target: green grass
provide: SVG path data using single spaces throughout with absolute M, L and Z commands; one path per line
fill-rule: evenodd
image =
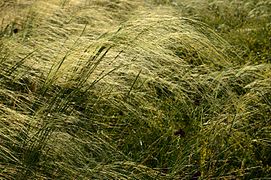
M 0 2 L 0 178 L 7 179 L 243 179 L 271 179 L 270 157 L 271 145 L 271 112 L 270 15 L 270 4 L 267 0 L 231 1 L 205 0 L 183 1 L 139 0 L 135 1 L 123 0 L 61 0 L 13 1 Z

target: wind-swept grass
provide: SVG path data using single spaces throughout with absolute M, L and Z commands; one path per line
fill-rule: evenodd
M 254 43 L 268 38 L 269 30 L 252 23 L 256 21 L 267 27 L 270 12 L 262 7 L 260 2 L 251 0 L 249 5 L 242 1 L 227 2 L 213 1 L 201 1 L 200 7 L 197 1 L 122 1 L 99 0 L 90 1 L 70 0 L 49 1 L 39 0 L 21 2 L 5 1 L 1 4 L 0 53 L 0 174 L 4 179 L 200 179 L 235 179 L 270 178 L 270 141 L 271 69 L 268 52 L 270 48 L 268 41 L 264 41 L 262 52 Z M 255 33 L 252 40 L 248 37 L 244 29 L 250 27 Z M 258 9 L 266 15 L 247 18 Z M 229 16 L 237 8 L 236 4 L 240 4 L 240 15 Z M 242 25 L 237 24 L 244 21 Z
M 233 45 L 235 49 L 239 51 L 239 55 L 243 58 L 239 63 L 252 63 L 256 64 L 261 63 L 270 63 L 271 59 L 270 54 L 270 37 L 271 33 L 270 29 L 270 19 L 271 11 L 270 13 L 271 6 L 270 1 L 266 0 L 257 1 L 253 0 L 234 0 L 232 1 L 228 0 L 222 1 L 218 0 L 204 1 L 206 0 L 180 1 L 177 0 L 174 4 L 177 9 L 189 16 L 191 16 L 204 22 L 211 26 L 211 27 L 226 39 Z

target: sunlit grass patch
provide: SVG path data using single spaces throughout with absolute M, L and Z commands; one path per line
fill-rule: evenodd
M 195 1 L 158 1 L 98 0 L 92 1 L 76 0 L 47 1 L 40 0 L 5 4 L 6 7 L 21 11 L 20 18 L 11 13 L 3 18 L 0 31 L 0 153 L 0 175 L 7 179 L 75 179 L 182 179 L 201 178 L 205 179 L 230 178 L 270 178 L 270 64 L 268 60 L 268 30 L 252 24 L 257 20 L 266 25 L 268 12 L 260 3 L 237 1 L 201 1 L 201 6 Z M 264 47 L 261 55 L 262 61 L 254 54 L 260 50 L 256 43 L 262 40 Z M 200 15 L 198 10 L 208 10 Z M 245 20 L 243 24 L 238 27 L 238 22 Z M 256 33 L 253 38 L 249 38 L 252 33 Z M 255 11 L 261 10 L 262 16 Z M 237 49 L 237 44 L 243 48 Z M 253 12 L 259 16 L 252 16 Z M 23 12 L 21 6 L 26 8 Z

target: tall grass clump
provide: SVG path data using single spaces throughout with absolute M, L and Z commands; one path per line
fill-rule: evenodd
M 242 36 L 237 40 L 227 32 L 218 31 L 215 27 L 218 23 L 233 23 L 221 12 L 219 17 L 210 13 L 197 15 L 198 8 L 208 9 L 219 1 L 203 2 L 201 8 L 191 1 L 154 1 L 66 0 L 52 1 L 39 0 L 26 2 L 9 1 L 2 3 L 0 38 L 0 143 L 0 175 L 5 179 L 200 179 L 239 179 L 270 178 L 270 139 L 271 67 L 268 60 L 259 61 L 258 56 L 247 50 L 249 41 L 240 49 L 234 48 L 242 41 L 249 40 Z M 233 30 L 243 35 L 237 25 L 232 25 Z M 250 13 L 260 5 L 256 3 L 250 6 Z M 232 10 L 223 6 L 222 11 L 229 14 Z M 269 46 L 265 43 L 267 50 Z
M 263 63 L 270 63 L 271 58 L 270 55 L 270 37 L 269 39 L 271 33 L 270 29 L 270 20 L 271 14 L 270 10 L 271 5 L 268 0 L 262 0 L 258 1 L 254 0 L 236 0 L 232 1 L 226 0 L 225 1 L 215 0 L 208 1 L 202 0 L 194 0 L 192 1 L 176 1 L 175 5 L 177 9 L 189 16 L 191 16 L 202 21 L 203 21 L 209 25 L 216 31 L 225 38 L 238 50 L 241 57 L 242 57 L 241 64 L 248 63 L 252 63 L 256 64 Z

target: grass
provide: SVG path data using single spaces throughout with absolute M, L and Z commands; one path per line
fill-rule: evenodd
M 271 178 L 270 110 L 271 100 L 270 29 L 270 3 L 264 0 L 234 1 L 203 0 L 187 1 L 160 1 L 96 0 L 92 1 L 68 0 L 48 1 L 39 0 L 35 1 L 1 1 L 0 56 L 0 174 L 2 179 L 266 179 Z

